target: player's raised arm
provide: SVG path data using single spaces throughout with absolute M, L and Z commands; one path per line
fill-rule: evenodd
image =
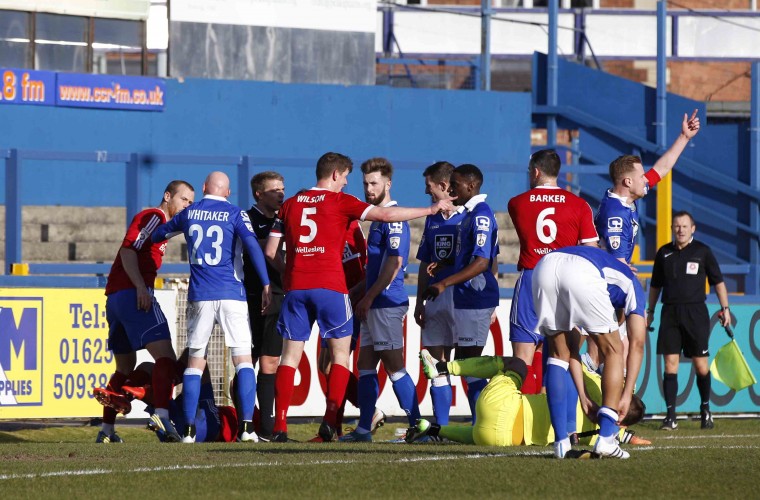
M 438 202 L 428 207 L 400 207 L 396 206 L 388 207 L 374 207 L 366 213 L 364 219 L 369 221 L 392 222 L 397 222 L 406 221 L 423 217 L 445 211 L 453 211 L 455 208 L 450 199 L 446 199 Z
M 669 149 L 658 159 L 653 168 L 661 178 L 668 174 L 673 167 L 688 143 L 699 131 L 700 127 L 700 121 L 697 115 L 698 110 L 696 108 L 690 117 L 685 113 L 683 119 L 681 132 Z

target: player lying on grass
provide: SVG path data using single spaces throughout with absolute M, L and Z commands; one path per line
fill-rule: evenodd
M 196 426 L 196 442 L 235 442 L 238 431 L 237 410 L 231 406 L 216 406 L 213 389 L 208 367 L 206 367 L 201 378 L 201 385 L 199 403 L 195 418 Z M 145 361 L 129 374 L 120 394 L 105 390 L 100 390 L 101 395 L 97 398 L 100 403 L 114 409 L 119 413 L 127 414 L 131 409 L 131 400 L 135 399 L 142 400 L 147 406 L 146 411 L 152 415 L 148 427 L 155 432 L 160 441 L 165 442 L 167 436 L 160 426 L 155 424 L 156 417 L 153 406 L 153 390 L 150 384 L 154 363 Z M 170 402 L 169 415 L 175 427 L 186 425 L 183 410 L 183 395 L 180 394 Z M 186 366 L 188 352 L 186 348 L 177 362 L 176 373 L 182 374 Z
M 551 426 L 546 394 L 522 395 L 519 389 L 527 372 L 527 367 L 521 359 L 513 357 L 487 356 L 449 362 L 438 362 L 424 349 L 420 354 L 424 373 L 429 380 L 443 374 L 459 376 L 472 376 L 491 379 L 477 400 L 477 419 L 474 426 L 440 426 L 423 419 L 407 431 L 406 441 L 411 443 L 424 436 L 440 437 L 461 443 L 493 446 L 548 445 L 554 441 L 554 433 Z M 587 418 L 577 406 L 579 426 L 575 430 L 583 444 L 593 444 L 597 437 L 598 426 Z M 584 380 L 587 392 L 594 401 L 601 402 L 601 376 L 584 370 Z M 632 398 L 631 408 L 621 424 L 627 426 L 635 424 L 643 417 L 645 408 L 643 403 L 635 394 Z M 618 437 L 622 442 L 634 444 L 652 444 L 648 441 L 634 436 L 632 431 L 622 430 Z

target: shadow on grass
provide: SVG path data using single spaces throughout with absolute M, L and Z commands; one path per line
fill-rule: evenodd
M 7 443 L 15 443 L 26 442 L 27 440 L 20 437 L 14 434 L 5 432 L 0 432 L 0 444 Z

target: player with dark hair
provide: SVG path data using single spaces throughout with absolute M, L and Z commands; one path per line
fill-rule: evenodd
M 546 445 L 554 440 L 550 422 L 546 394 L 522 394 L 519 388 L 528 369 L 522 359 L 515 357 L 486 356 L 433 364 L 428 353 L 424 350 L 419 354 L 426 377 L 432 379 L 441 374 L 450 374 L 460 376 L 474 376 L 491 380 L 481 393 L 477 403 L 478 418 L 473 426 L 443 426 L 419 419 L 407 432 L 406 441 L 412 443 L 425 436 L 444 438 L 461 443 L 491 446 Z M 598 374 L 583 371 L 584 382 L 592 400 L 601 404 L 601 380 Z M 641 421 L 646 407 L 638 397 L 633 396 L 631 407 L 621 425 L 629 426 Z M 575 431 L 586 438 L 585 442 L 593 443 L 598 429 L 589 419 L 584 419 Z M 638 444 L 651 444 L 650 442 L 634 436 L 632 431 L 622 431 L 619 436 L 623 441 Z
M 450 360 L 452 350 L 457 341 L 454 316 L 453 287 L 447 288 L 436 300 L 424 302 L 424 293 L 430 284 L 443 280 L 455 272 L 454 263 L 455 246 L 457 227 L 464 217 L 464 207 L 460 206 L 452 213 L 443 212 L 427 217 L 417 254 L 420 264 L 418 275 L 417 298 L 414 314 L 415 320 L 421 329 L 421 342 L 434 358 L 443 361 Z M 431 196 L 433 203 L 448 196 L 451 175 L 455 167 L 450 163 L 441 161 L 428 166 L 423 173 L 425 181 L 425 193 Z M 443 425 L 448 424 L 453 394 L 450 379 L 445 373 L 431 380 L 430 392 L 436 423 Z M 433 277 L 429 276 L 427 270 L 429 264 L 439 262 L 446 265 Z
M 556 438 L 554 445 L 556 458 L 563 458 L 570 447 L 567 426 L 567 404 L 575 406 L 575 402 L 568 401 L 566 385 L 568 368 L 577 389 L 582 409 L 586 415 L 596 414 L 600 427 L 600 437 L 593 450 L 601 455 L 617 458 L 628 458 L 628 453 L 620 449 L 614 438 L 617 432 L 617 422 L 629 412 L 634 385 L 639 373 L 643 355 L 646 325 L 644 317 L 645 298 L 640 283 L 629 267 L 598 248 L 578 246 L 558 249 L 543 257 L 534 268 L 532 287 L 539 331 L 548 339 L 549 355 L 546 373 L 547 396 L 552 424 Z M 602 408 L 597 409 L 584 387 L 578 349 L 577 329 L 584 329 L 606 357 L 606 366 L 602 376 Z M 621 309 L 626 318 L 631 347 L 626 360 L 623 356 L 619 328 L 615 313 L 615 309 Z M 623 385 L 623 365 L 627 365 L 627 376 Z
M 254 366 L 257 362 L 259 366 L 256 385 L 259 410 L 259 427 L 257 431 L 261 439 L 271 439 L 274 425 L 274 410 L 275 376 L 282 349 L 282 339 L 276 331 L 276 325 L 284 295 L 280 273 L 268 262 L 267 269 L 272 295 L 271 304 L 263 314 L 261 298 L 263 288 L 249 255 L 245 251 L 243 257 L 244 283 L 247 295 L 248 310 L 253 344 L 252 355 Z M 250 182 L 255 204 L 246 212 L 260 246 L 265 245 L 276 215 L 284 200 L 285 189 L 283 176 L 277 172 L 265 171 L 254 175 Z
M 166 318 L 153 294 L 154 283 L 164 255 L 167 243 L 151 242 L 151 236 L 156 228 L 188 207 L 194 201 L 194 189 L 188 182 L 177 180 L 168 183 L 158 207 L 141 211 L 132 220 L 110 271 L 106 287 L 106 315 L 109 326 L 109 349 L 113 351 L 117 367 L 106 388 L 93 390 L 95 398 L 104 403 L 113 398 L 117 400 L 128 374 L 134 369 L 136 361 L 136 351 L 145 348 L 155 360 L 156 368 L 153 372 L 153 384 L 155 395 L 155 423 L 164 429 L 168 441 L 179 441 L 179 436 L 169 418 L 169 404 L 175 377 L 174 366 L 176 359 Z M 113 428 L 117 411 L 110 407 L 105 407 L 103 411 L 103 424 L 95 442 L 102 443 L 117 443 L 123 441 Z
M 214 325 L 218 323 L 225 336 L 225 341 L 230 350 L 237 377 L 237 387 L 241 403 L 241 429 L 237 439 L 244 442 L 259 441 L 252 424 L 255 403 L 256 383 L 251 354 L 251 336 L 245 290 L 242 281 L 242 247 L 245 247 L 262 284 L 262 309 L 267 309 L 271 296 L 265 260 L 247 214 L 226 200 L 230 193 L 229 178 L 222 172 L 216 171 L 208 175 L 203 186 L 204 198 L 158 228 L 152 236 L 154 242 L 183 233 L 189 247 L 190 275 L 187 310 L 189 359 L 183 377 L 185 427 L 182 442 L 195 443 L 196 428 L 194 424 L 201 387 L 201 377 L 206 364 L 207 349 Z
M 403 323 L 408 307 L 408 296 L 404 287 L 404 278 L 410 246 L 410 232 L 408 222 L 381 223 L 373 222 L 369 231 L 367 246 L 366 292 L 355 308 L 356 317 L 361 321 L 360 348 L 358 363 L 359 374 L 358 387 L 358 398 L 360 413 L 359 423 L 355 430 L 339 439 L 345 442 L 372 442 L 372 419 L 375 414 L 379 390 L 377 367 L 380 360 L 389 377 L 400 406 L 407 415 L 411 425 L 420 416 L 415 385 L 405 368 Z M 372 158 L 361 165 L 365 196 L 365 200 L 373 206 L 388 207 L 398 205 L 391 197 L 393 166 L 386 158 Z
M 483 183 L 483 175 L 479 168 L 471 164 L 465 164 L 455 168 L 451 175 L 449 193 L 455 197 L 455 204 L 464 207 L 464 215 L 458 227 L 454 257 L 454 273 L 429 285 L 423 294 L 425 300 L 434 300 L 449 287 L 454 287 L 453 298 L 455 313 L 454 318 L 457 335 L 456 359 L 463 359 L 480 356 L 487 340 L 488 334 L 499 299 L 499 287 L 495 276 L 498 271 L 497 255 L 499 251 L 497 223 L 492 210 L 485 201 L 487 195 L 479 193 Z M 487 385 L 487 380 L 466 376 L 468 399 L 474 423 L 476 419 L 476 403 L 479 392 Z M 432 274 L 436 273 L 445 266 L 439 262 L 431 266 Z
M 287 414 L 294 388 L 295 373 L 303 352 L 305 342 L 310 336 L 312 323 L 317 320 L 321 336 L 327 340 L 330 349 L 331 367 L 328 382 L 326 415 L 318 434 L 326 441 L 333 441 L 336 435 L 337 415 L 344 399 L 349 373 L 348 362 L 353 328 L 352 313 L 342 266 L 345 233 L 351 222 L 358 219 L 387 222 L 399 222 L 451 209 L 451 201 L 445 200 L 426 208 L 378 207 L 361 201 L 341 192 L 354 165 L 347 156 L 331 152 L 323 155 L 317 162 L 317 182 L 316 186 L 286 200 L 279 212 L 266 246 L 267 259 L 275 259 L 282 240 L 286 242 L 286 257 L 283 282 L 286 294 L 278 324 L 278 332 L 284 337 L 283 354 L 277 372 L 275 384 L 275 441 L 287 441 Z

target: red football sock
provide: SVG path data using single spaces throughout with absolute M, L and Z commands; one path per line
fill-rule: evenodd
M 522 394 L 535 394 L 538 392 L 536 386 L 536 381 L 534 369 L 534 365 L 527 365 L 527 373 L 521 389 Z
M 280 364 L 277 369 L 275 383 L 275 416 L 274 433 L 287 432 L 287 415 L 291 399 L 294 392 L 294 383 L 296 368 Z
M 358 379 L 353 372 L 349 372 L 350 374 L 346 388 L 345 397 L 344 403 L 346 400 L 353 405 L 358 408 L 359 407 L 358 400 Z
M 143 387 L 151 383 L 151 374 L 148 373 L 142 370 L 133 370 L 129 375 L 128 380 L 123 384 L 132 387 Z
M 163 357 L 156 360 L 152 373 L 153 405 L 155 408 L 168 409 L 172 394 L 174 377 L 176 371 L 175 366 L 176 362 L 170 358 Z
M 541 351 L 537 351 L 534 353 L 533 366 L 536 382 L 536 393 L 540 392 L 543 385 L 543 355 Z
M 340 365 L 332 365 L 328 379 L 326 402 L 326 411 L 324 417 L 324 421 L 334 428 L 337 428 L 337 416 L 341 406 L 344 402 L 346 395 L 346 389 L 351 373 L 347 368 Z
M 121 392 L 121 388 L 127 379 L 126 375 L 118 371 L 113 373 L 106 388 L 108 390 L 115 392 Z M 109 407 L 104 407 L 103 412 L 103 422 L 107 424 L 114 424 L 116 418 L 117 412 L 113 409 Z

